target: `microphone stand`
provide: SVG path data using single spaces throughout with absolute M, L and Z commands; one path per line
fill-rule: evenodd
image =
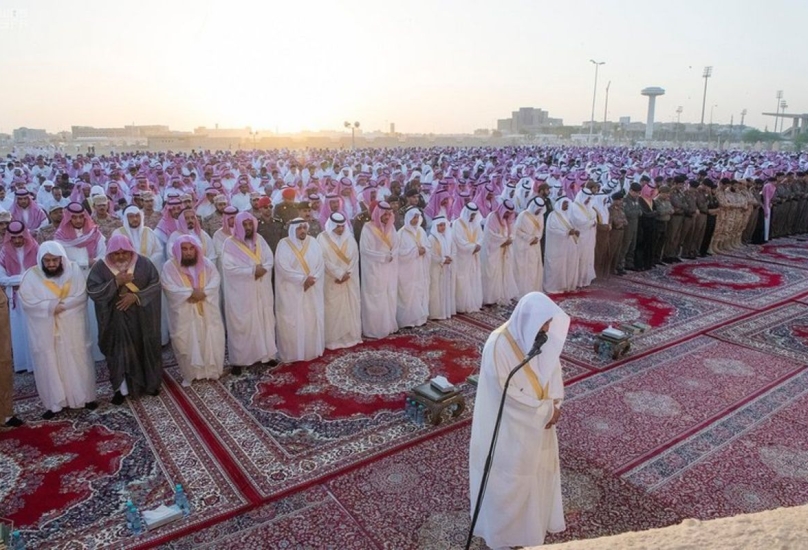
M 493 432 L 490 447 L 486 459 L 471 524 L 466 541 L 465 550 L 469 550 L 473 536 L 473 532 L 477 522 L 481 507 L 490 471 L 501 422 L 507 391 L 512 377 L 533 358 L 541 353 L 539 345 L 538 349 L 534 347 L 520 363 L 512 369 L 506 379 L 501 398 Z

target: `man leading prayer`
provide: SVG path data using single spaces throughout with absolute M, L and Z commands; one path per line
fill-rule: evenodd
M 509 320 L 490 335 L 484 347 L 472 427 L 470 447 L 470 500 L 473 515 L 505 381 L 511 370 L 523 360 L 531 349 L 539 330 L 548 335 L 540 354 L 532 358 L 512 379 L 507 391 L 497 445 L 474 534 L 482 537 L 491 548 L 541 545 L 547 532 L 555 533 L 565 530 L 562 503 L 558 444 L 555 426 L 560 416 L 560 405 L 564 395 L 560 355 L 569 329 L 570 317 L 547 296 L 538 292 L 530 292 L 518 302 Z

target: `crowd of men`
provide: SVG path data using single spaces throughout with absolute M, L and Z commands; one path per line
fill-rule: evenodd
M 594 280 L 735 249 L 744 244 L 808 231 L 808 155 L 796 153 L 685 151 L 615 148 L 517 147 L 466 149 L 329 150 L 111 154 L 103 156 L 9 155 L 0 170 L 0 281 L 8 298 L 14 371 L 33 371 L 47 419 L 67 408 L 96 408 L 95 361 L 106 359 L 117 405 L 130 396 L 159 393 L 162 377 L 161 346 L 171 343 L 185 386 L 196 380 L 222 376 L 226 345 L 234 376 L 249 366 L 311 360 L 332 349 L 355 346 L 365 338 L 382 338 L 401 329 L 477 310 L 488 304 L 508 304 L 532 291 L 565 292 L 587 287 Z M 1 402 L 0 419 L 13 426 L 20 421 Z M 0 402 L 11 394 L 8 378 L 0 376 Z

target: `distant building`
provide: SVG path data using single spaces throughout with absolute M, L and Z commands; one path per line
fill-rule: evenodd
M 13 129 L 13 141 L 19 143 L 25 143 L 47 141 L 49 136 L 46 130 L 42 129 L 33 129 L 24 127 Z
M 103 139 L 141 139 L 170 133 L 169 127 L 162 125 L 144 125 L 142 126 L 131 125 L 120 128 L 99 128 L 87 126 L 71 126 L 72 138 L 78 140 Z
M 222 138 L 251 138 L 252 134 L 252 128 L 248 127 L 237 129 L 218 128 L 218 124 L 215 128 L 199 127 L 194 129 L 193 134 L 197 137 Z
M 504 133 L 517 134 L 537 134 L 541 133 L 548 128 L 563 126 L 563 119 L 551 118 L 548 112 L 542 109 L 527 107 L 523 107 L 516 111 L 513 111 L 510 118 L 497 120 L 497 130 Z

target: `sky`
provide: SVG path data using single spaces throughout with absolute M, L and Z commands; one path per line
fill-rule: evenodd
M 808 17 L 806 0 L 682 0 L 678 1 L 596 0 L 406 0 L 184 1 L 0 0 L 0 133 L 22 126 L 59 131 L 78 125 L 118 127 L 128 124 L 167 124 L 175 131 L 214 126 L 286 132 L 341 129 L 344 121 L 359 121 L 363 130 L 387 130 L 392 122 L 403 133 L 469 133 L 478 128 L 491 128 L 519 107 L 539 107 L 572 126 L 590 120 L 596 68 L 589 59 L 605 62 L 598 70 L 595 120 L 603 120 L 608 84 L 608 120 L 626 116 L 644 122 L 648 100 L 639 91 L 648 86 L 661 86 L 667 92 L 656 100 L 656 121 L 675 122 L 677 106 L 682 106 L 681 122 L 698 122 L 701 116 L 704 66 L 714 66 L 708 84 L 705 122 L 740 123 L 741 110 L 748 109 L 745 125 L 773 128 L 772 119 L 760 113 L 775 111 L 777 90 L 783 90 L 791 112 L 808 112 L 808 63 L 804 27 Z

